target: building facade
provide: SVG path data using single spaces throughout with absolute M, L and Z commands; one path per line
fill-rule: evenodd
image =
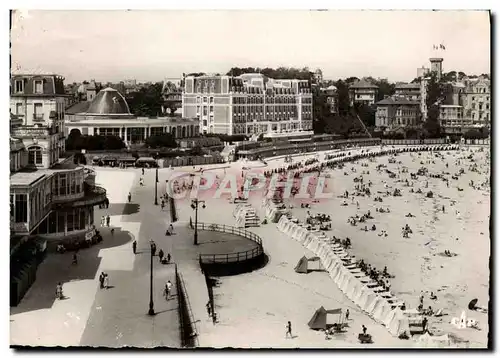
M 364 80 L 359 80 L 351 85 L 349 88 L 349 92 L 350 104 L 352 107 L 355 103 L 359 103 L 367 105 L 371 105 L 375 104 L 378 91 L 378 87 L 375 85 Z
M 386 131 L 395 131 L 401 128 L 407 129 L 408 128 L 415 128 L 419 127 L 421 123 L 420 104 L 418 101 L 413 101 L 409 100 L 404 97 L 393 96 L 384 99 L 384 100 L 377 102 L 376 118 L 375 122 L 377 130 Z
M 93 236 L 95 230 L 93 225 L 94 217 L 94 206 L 106 202 L 106 190 L 95 185 L 95 173 L 73 163 L 71 158 L 64 157 L 64 123 L 60 121 L 59 116 L 51 111 L 46 122 L 30 121 L 31 116 L 25 114 L 20 121 L 19 116 L 10 114 L 10 225 L 12 236 L 29 236 L 34 235 L 61 240 L 68 238 Z M 52 94 L 47 88 L 44 92 L 44 101 L 51 106 L 61 96 L 57 89 L 52 89 Z M 19 102 L 19 85 L 15 84 L 10 106 Z M 23 88 L 29 100 L 33 100 L 33 105 L 39 103 L 37 97 L 29 97 L 29 85 Z M 29 83 L 31 77 L 33 81 L 40 81 L 38 76 L 32 77 L 28 75 L 25 83 Z M 64 89 L 61 76 L 52 76 L 61 80 L 60 85 Z
M 174 117 L 138 117 L 131 114 L 127 103 L 124 97 L 117 90 L 110 88 L 106 88 L 98 93 L 96 97 L 90 102 L 81 102 L 67 109 L 65 119 L 65 130 L 67 136 L 72 131 L 78 131 L 84 135 L 91 135 L 118 136 L 127 144 L 144 142 L 149 136 L 160 135 L 164 133 L 170 133 L 176 138 L 182 138 L 198 136 L 199 134 L 198 122 L 194 119 Z
M 395 94 L 396 96 L 405 98 L 411 101 L 420 101 L 421 99 L 421 87 L 419 83 L 400 83 L 395 85 Z
M 312 94 L 310 85 L 308 81 L 292 79 L 288 80 L 275 80 L 259 74 L 245 74 L 238 77 L 226 76 L 204 76 L 198 77 L 188 76 L 185 80 L 185 86 L 182 96 L 182 117 L 197 118 L 201 133 L 220 133 L 232 135 L 239 134 L 251 135 L 256 134 L 278 132 L 291 132 L 312 129 Z
M 332 85 L 328 87 L 323 89 L 323 87 L 321 90 L 326 97 L 326 100 L 328 104 L 330 109 L 330 113 L 335 114 L 339 113 L 338 112 L 338 92 L 336 87 Z

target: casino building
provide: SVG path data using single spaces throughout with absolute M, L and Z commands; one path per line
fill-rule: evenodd
M 93 100 L 80 102 L 66 109 L 65 118 L 65 131 L 66 135 L 73 131 L 78 131 L 83 135 L 92 135 L 119 136 L 127 144 L 144 142 L 148 136 L 160 135 L 164 133 L 170 133 L 176 138 L 185 138 L 199 136 L 199 123 L 194 119 L 171 116 L 161 117 L 137 117 L 130 113 L 129 107 L 125 99 L 117 90 L 108 87 L 96 93 L 88 93 L 86 97 Z M 95 88 L 90 88 L 89 91 L 95 91 Z

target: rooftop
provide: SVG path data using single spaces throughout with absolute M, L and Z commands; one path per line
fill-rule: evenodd
M 412 101 L 407 99 L 403 97 L 390 97 L 382 100 L 376 103 L 378 105 L 419 105 L 419 101 Z
M 96 115 L 105 115 L 109 114 L 118 115 L 129 115 L 131 114 L 127 103 L 124 97 L 116 90 L 109 87 L 101 91 L 100 91 L 91 103 L 86 113 Z
M 376 89 L 379 87 L 365 80 L 359 80 L 351 85 L 349 88 L 371 88 Z
M 398 84 L 394 87 L 397 89 L 420 89 L 420 84 L 416 83 L 400 83 L 402 84 Z
M 16 172 L 10 176 L 10 186 L 29 186 L 34 184 L 38 181 L 47 176 L 51 174 L 48 170 L 35 170 L 37 171 L 32 171 Z

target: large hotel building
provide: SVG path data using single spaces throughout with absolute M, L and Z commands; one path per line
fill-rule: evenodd
M 182 97 L 182 117 L 189 118 L 196 118 L 200 124 L 200 133 L 220 133 L 232 135 L 240 134 L 251 135 L 279 133 L 293 133 L 312 130 L 313 109 L 311 87 L 309 81 L 293 79 L 278 80 L 269 78 L 261 74 L 244 74 L 238 77 L 228 76 L 202 76 L 198 77 L 188 76 L 185 80 L 185 87 Z

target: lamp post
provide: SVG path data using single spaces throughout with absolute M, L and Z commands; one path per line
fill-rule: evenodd
M 152 316 L 155 315 L 153 297 L 153 256 L 152 243 L 151 246 L 150 265 L 150 298 L 148 315 Z
M 155 198 L 154 205 L 158 205 L 157 187 L 158 183 L 158 167 L 156 167 L 156 171 L 155 186 Z
M 194 241 L 194 245 L 198 245 L 198 232 L 197 228 L 198 212 L 198 207 L 200 203 L 202 204 L 202 208 L 204 208 L 206 207 L 205 202 L 204 200 L 193 199 L 191 205 L 192 209 L 195 210 L 195 214 Z

